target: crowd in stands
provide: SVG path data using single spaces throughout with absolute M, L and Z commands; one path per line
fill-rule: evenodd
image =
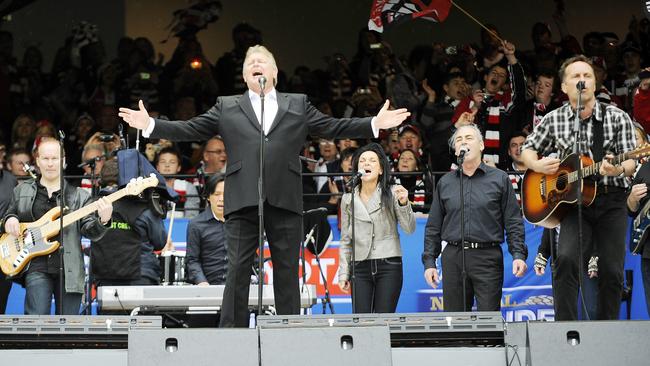
M 424 40 L 405 55 L 397 55 L 379 33 L 363 28 L 358 32 L 356 53 L 324 55 L 325 63 L 317 68 L 299 66 L 292 70 L 280 70 L 276 88 L 282 92 L 306 93 L 313 105 L 323 113 L 337 117 L 374 116 L 386 98 L 396 108 L 409 108 L 411 118 L 398 129 L 382 132 L 378 140 L 384 148 L 394 170 L 393 181 L 407 188 L 416 211 L 426 212 L 438 172 L 445 172 L 454 168 L 455 159 L 447 143 L 455 128 L 468 123 L 476 123 L 483 133 L 486 147 L 484 161 L 510 172 L 514 185 L 520 181 L 523 167 L 519 158 L 519 150 L 527 134 L 532 131 L 546 113 L 566 102 L 568 98 L 560 91 L 557 73 L 562 60 L 577 54 L 587 55 L 593 64 L 597 80 L 597 99 L 615 105 L 632 115 L 643 135 L 650 127 L 650 73 L 643 68 L 650 59 L 650 21 L 632 19 L 627 34 L 620 36 L 612 32 L 590 31 L 580 40 L 568 33 L 562 19 L 556 16 L 561 34 L 553 34 L 547 24 L 535 23 L 530 31 L 534 48 L 525 50 L 498 38 L 508 39 L 496 26 L 488 26 L 493 32 L 477 31 L 477 42 L 470 40 L 464 44 L 450 45 Z M 66 175 L 87 175 L 79 183 L 83 188 L 94 189 L 90 175 L 93 165 L 97 174 L 104 160 L 112 158 L 114 149 L 135 145 L 136 131 L 128 130 L 116 114 L 119 107 L 137 108 L 138 101 L 143 100 L 152 117 L 187 120 L 210 108 L 218 96 L 242 93 L 247 89 L 242 77 L 242 63 L 248 46 L 264 43 L 262 31 L 243 22 L 232 29 L 233 48 L 214 62 L 206 58 L 196 35 L 179 36 L 177 46 L 169 60 L 158 57 L 153 42 L 145 37 L 124 37 L 119 42 L 114 60 L 107 59 L 100 32 L 90 24 L 81 21 L 61 44 L 51 65 L 44 65 L 42 52 L 37 46 L 28 47 L 22 55 L 14 55 L 14 38 L 10 32 L 0 30 L 0 117 L 4 122 L 0 131 L 0 160 L 6 170 L 17 176 L 37 174 L 33 167 L 33 153 L 44 136 L 58 137 L 57 129 L 65 131 Z M 166 184 L 181 194 L 180 204 L 187 218 L 196 215 L 204 204 L 199 197 L 205 175 L 226 171 L 227 148 L 218 135 L 203 144 L 141 139 L 141 151 L 160 172 L 167 175 L 188 174 L 186 179 L 169 177 Z M 304 146 L 303 155 L 318 162 L 303 161 L 304 173 L 350 173 L 353 151 L 369 142 L 344 139 L 332 141 L 314 138 Z M 326 206 L 332 215 L 337 213 L 341 193 L 347 190 L 349 176 L 322 176 L 304 175 L 305 209 Z

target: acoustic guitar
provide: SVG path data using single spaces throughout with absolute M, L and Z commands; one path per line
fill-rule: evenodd
M 525 173 L 522 184 L 522 197 L 523 215 L 530 223 L 549 228 L 557 227 L 570 207 L 577 203 L 579 183 L 582 184 L 583 205 L 588 206 L 594 201 L 596 194 L 596 180 L 583 179 L 578 183 L 579 169 L 583 178 L 590 177 L 598 173 L 603 161 L 596 163 L 590 158 L 585 156 L 580 157 L 576 154 L 570 154 L 561 161 L 558 171 L 554 174 L 547 175 L 535 172 L 529 169 Z M 632 151 L 615 156 L 610 163 L 617 165 L 628 159 L 638 159 L 650 155 L 650 144 L 645 144 Z
M 32 258 L 53 253 L 59 246 L 59 242 L 47 240 L 58 234 L 60 229 L 60 207 L 54 207 L 36 221 L 29 223 L 20 223 L 20 229 L 22 236 L 17 238 L 7 233 L 0 236 L 0 269 L 9 277 L 19 274 Z M 147 188 L 158 186 L 158 178 L 153 174 L 148 178 L 141 178 L 133 179 L 123 188 L 105 197 L 111 203 L 116 201 L 128 195 L 137 195 Z M 98 203 L 94 202 L 63 216 L 63 228 L 98 210 Z

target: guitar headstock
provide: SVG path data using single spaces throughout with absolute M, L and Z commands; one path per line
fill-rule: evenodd
M 634 150 L 627 153 L 626 154 L 628 159 L 640 159 L 644 157 L 650 156 L 650 143 L 645 143 L 638 147 Z
M 140 177 L 131 179 L 131 180 L 124 189 L 130 195 L 136 195 L 140 193 L 147 188 L 153 187 L 157 186 L 159 182 L 157 177 L 153 173 L 147 178 Z

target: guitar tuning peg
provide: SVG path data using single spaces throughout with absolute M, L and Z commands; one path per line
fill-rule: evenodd
M 130 183 L 134 183 L 135 182 L 135 178 L 131 178 L 129 182 Z
M 150 177 L 153 177 L 151 178 L 155 177 L 155 174 L 154 173 L 150 173 Z

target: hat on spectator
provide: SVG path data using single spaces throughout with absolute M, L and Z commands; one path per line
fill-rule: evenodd
M 644 69 L 642 69 L 638 76 L 640 80 L 646 79 L 650 78 L 650 70 Z
M 620 54 L 624 54 L 628 52 L 632 52 L 637 53 L 640 57 L 642 54 L 640 49 L 635 43 L 629 42 L 628 42 L 623 45 L 622 53 Z
M 398 135 L 400 136 L 407 131 L 411 131 L 420 137 L 421 137 L 421 135 L 419 129 L 415 126 L 408 124 L 401 126 L 398 131 Z

